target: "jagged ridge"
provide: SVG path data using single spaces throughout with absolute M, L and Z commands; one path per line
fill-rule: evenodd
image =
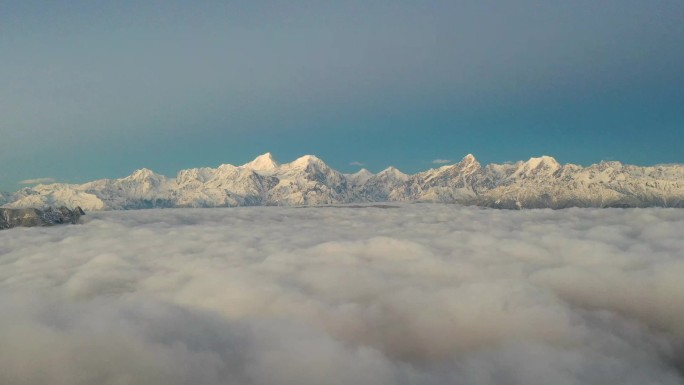
M 25 188 L 14 193 L 0 195 L 0 205 L 4 200 L 6 207 L 80 206 L 87 210 L 107 210 L 164 207 L 219 207 L 261 205 L 310 205 L 394 201 L 461 203 L 498 208 L 631 207 L 661 206 L 666 207 L 684 207 L 684 165 L 677 164 L 642 167 L 622 164 L 618 162 L 603 162 L 586 167 L 571 164 L 561 165 L 552 157 L 544 156 L 514 163 L 482 165 L 470 154 L 457 163 L 407 176 L 392 166 L 375 175 L 364 169 L 354 174 L 342 174 L 326 165 L 321 159 L 311 155 L 301 157 L 290 163 L 278 164 L 269 152 L 242 166 L 225 164 L 215 168 L 199 168 L 182 170 L 172 179 L 145 169 L 137 170 L 126 178 L 98 180 L 80 185 L 59 183 Z

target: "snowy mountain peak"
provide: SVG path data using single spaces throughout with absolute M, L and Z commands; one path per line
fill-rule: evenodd
M 533 157 L 525 162 L 517 162 L 517 168 L 513 174 L 508 178 L 521 178 L 519 177 L 527 178 L 538 175 L 550 175 L 556 172 L 562 167 L 553 157 L 547 156 L 543 156 L 539 157 Z
M 215 175 L 215 170 L 210 168 L 195 168 L 178 171 L 176 178 L 176 183 L 180 185 L 187 183 L 194 182 L 198 182 L 203 183 L 211 179 Z
M 467 154 L 461 161 L 461 163 L 477 163 L 477 161 L 473 154 Z
M 288 164 L 291 168 L 305 168 L 309 166 L 310 164 L 325 165 L 325 164 L 322 160 L 317 157 L 313 155 L 305 155 Z
M 380 176 L 391 177 L 391 178 L 399 180 L 408 180 L 409 176 L 405 174 L 396 168 L 392 166 L 390 166 L 376 175 Z
M 535 168 L 541 165 L 550 166 L 560 166 L 560 165 L 556 160 L 556 159 L 550 156 L 542 155 L 544 156 L 538 157 L 531 157 L 526 163 L 531 166 L 529 167 Z
M 345 176 L 351 183 L 352 181 L 352 185 L 360 185 L 364 183 L 369 179 L 375 175 L 368 170 L 364 168 L 363 168 L 358 171 L 358 172 L 351 174 L 345 174 Z
M 158 179 L 162 177 L 161 175 L 155 173 L 151 170 L 146 168 L 142 168 L 135 171 L 127 177 L 123 178 L 124 180 L 139 181 L 149 179 Z
M 456 165 L 459 167 L 464 171 L 462 172 L 470 173 L 475 171 L 481 167 L 480 164 L 472 154 L 468 154 Z
M 547 173 L 552 173 L 556 171 L 561 168 L 561 165 L 557 162 L 555 158 L 548 156 L 543 156 L 539 157 L 532 157 L 526 162 L 522 164 L 522 168 L 521 172 L 525 174 L 542 172 Z
M 358 171 L 358 172 L 348 175 L 355 177 L 370 177 L 374 175 L 373 173 L 368 170 L 364 168 L 363 168 Z
M 278 167 L 278 163 L 274 159 L 271 153 L 268 152 L 264 154 L 257 157 L 252 161 L 243 165 L 243 168 L 249 169 L 257 171 L 261 171 L 272 170 Z

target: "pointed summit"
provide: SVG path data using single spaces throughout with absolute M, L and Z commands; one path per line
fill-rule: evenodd
M 480 168 L 481 166 L 480 164 L 472 154 L 467 154 L 459 163 L 455 165 L 455 166 L 459 168 L 464 172 L 468 173 L 473 172 Z
M 402 180 L 406 180 L 410 177 L 406 174 L 405 174 L 396 168 L 392 166 L 391 166 L 378 173 L 377 176 L 381 176 L 388 177 L 393 179 Z
M 278 167 L 278 163 L 274 160 L 272 154 L 268 152 L 264 154 L 257 157 L 252 161 L 243 165 L 242 167 L 248 169 L 259 171 L 265 171 L 274 169 Z
M 477 163 L 477 161 L 473 154 L 468 153 L 461 161 L 461 163 Z

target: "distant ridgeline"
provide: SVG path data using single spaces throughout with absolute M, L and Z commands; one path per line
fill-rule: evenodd
M 642 167 L 612 162 L 603 162 L 586 167 L 571 164 L 561 165 L 554 158 L 545 156 L 515 163 L 482 165 L 470 154 L 460 162 L 411 175 L 407 175 L 392 167 L 375 174 L 364 169 L 354 174 L 343 174 L 331 168 L 315 156 L 308 155 L 286 164 L 277 164 L 269 152 L 242 166 L 225 164 L 215 168 L 194 168 L 180 171 L 175 178 L 168 178 L 143 168 L 124 178 L 98 180 L 82 184 L 51 184 L 25 188 L 12 194 L 0 194 L 0 204 L 13 208 L 57 206 L 82 207 L 86 210 L 109 210 L 166 207 L 216 207 L 270 205 L 317 205 L 392 201 L 456 203 L 506 209 L 588 207 L 684 207 L 684 165 L 679 164 Z

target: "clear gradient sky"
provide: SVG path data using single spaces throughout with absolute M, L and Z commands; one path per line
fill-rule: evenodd
M 245 162 L 268 150 L 283 162 L 311 152 L 344 173 L 358 170 L 351 162 L 362 162 L 373 172 L 392 164 L 408 173 L 430 168 L 434 159 L 456 160 L 471 152 L 483 163 L 517 160 L 545 154 L 554 156 L 562 163 L 590 164 L 603 159 L 643 165 L 684 161 L 684 0 L 356 1 L 29 1 L 0 1 L 0 190 L 16 190 L 20 180 L 49 177 L 66 183 L 123 176 L 143 166 L 170 176 L 183 168 Z

